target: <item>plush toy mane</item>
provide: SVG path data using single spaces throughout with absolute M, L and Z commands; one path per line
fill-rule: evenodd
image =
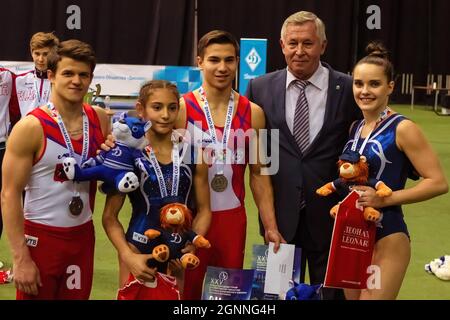
M 361 161 L 361 160 L 356 163 L 352 164 L 357 172 L 356 176 L 350 179 L 345 179 L 347 181 L 354 182 L 357 184 L 365 185 L 367 183 L 368 179 L 369 171 L 367 162 Z M 349 161 L 347 161 L 339 160 L 338 163 L 338 168 L 339 168 L 345 163 Z M 344 179 L 342 176 L 341 178 Z
M 186 205 L 179 203 L 170 203 L 161 208 L 160 215 L 160 221 L 162 229 L 169 229 L 176 233 L 182 233 L 187 231 L 191 229 L 192 221 L 192 214 L 190 209 Z M 172 208 L 178 209 L 180 211 L 184 214 L 184 223 L 181 225 L 173 225 L 168 223 L 166 219 L 167 213 Z

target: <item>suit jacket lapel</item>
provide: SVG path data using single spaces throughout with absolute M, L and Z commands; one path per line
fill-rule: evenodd
M 287 124 L 286 119 L 286 82 L 287 72 L 285 68 L 283 71 L 278 73 L 273 79 L 273 83 L 274 93 L 272 97 L 272 104 L 275 110 L 273 110 L 272 115 L 276 117 L 275 122 L 279 124 L 279 128 L 280 130 L 288 140 L 289 143 L 294 151 L 300 155 L 302 154 L 300 149 L 297 144 L 292 133 Z

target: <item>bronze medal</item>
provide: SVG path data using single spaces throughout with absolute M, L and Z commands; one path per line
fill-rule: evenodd
M 213 178 L 211 182 L 211 188 L 216 192 L 222 192 L 226 190 L 228 183 L 228 181 L 226 177 L 222 174 L 216 174 Z
M 79 197 L 81 196 L 73 196 L 69 204 L 69 209 L 71 214 L 75 216 L 79 216 L 82 212 L 84 205 L 82 199 Z

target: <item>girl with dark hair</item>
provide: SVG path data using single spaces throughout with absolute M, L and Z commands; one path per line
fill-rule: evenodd
M 410 240 L 401 205 L 424 201 L 448 192 L 448 185 L 437 156 L 419 127 L 413 122 L 390 108 L 388 102 L 394 88 L 393 67 L 387 56 L 387 52 L 381 43 L 370 43 L 367 48 L 368 55 L 357 63 L 353 71 L 353 88 L 354 98 L 365 118 L 355 122 L 350 130 L 350 138 L 344 149 L 356 151 L 365 156 L 369 164 L 369 178 L 375 178 L 384 181 L 393 191 L 392 195 L 384 198 L 377 196 L 373 188 L 364 186 L 354 187 L 363 193 L 358 200 L 361 206 L 378 208 L 383 213 L 378 225 L 372 263 L 379 271 L 379 286 L 362 290 L 345 289 L 346 299 L 395 299 L 398 294 L 410 260 L 411 253 Z M 421 177 L 418 183 L 409 188 L 405 188 L 406 180 L 414 169 Z
M 152 122 L 152 127 L 146 132 L 146 137 L 150 142 L 136 162 L 136 173 L 140 179 L 140 187 L 128 195 L 132 206 L 132 215 L 126 233 L 118 217 L 119 212 L 123 205 L 125 198 L 125 194 L 112 194 L 107 196 L 103 217 L 103 225 L 108 236 L 119 253 L 119 279 L 121 291 L 133 285 L 138 281 L 153 289 L 145 289 L 153 292 L 145 296 L 154 299 L 180 299 L 178 287 L 182 288 L 183 275 L 179 275 L 176 280 L 169 274 L 173 271 L 181 271 L 181 266 L 177 260 L 173 260 L 166 274 L 167 264 L 157 265 L 158 269 L 148 266 L 148 260 L 153 258 L 151 253 L 153 248 L 152 243 L 144 234 L 147 229 L 159 227 L 160 223 L 160 210 L 165 204 L 177 202 L 187 206 L 196 213 L 192 226 L 193 230 L 200 235 L 205 235 L 209 227 L 211 216 L 209 201 L 208 170 L 207 164 L 197 158 L 195 153 L 190 145 L 179 140 L 179 136 L 173 131 L 179 111 L 179 94 L 176 86 L 168 81 L 160 80 L 152 80 L 142 85 L 136 106 L 139 117 Z

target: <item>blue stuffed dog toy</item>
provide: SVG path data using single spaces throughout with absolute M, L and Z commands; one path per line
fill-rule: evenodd
M 115 139 L 116 146 L 108 151 L 102 151 L 95 158 L 91 158 L 79 166 L 74 158 L 68 157 L 63 160 L 63 169 L 67 179 L 75 181 L 99 180 L 105 182 L 99 187 L 100 191 L 107 193 L 116 190 L 126 193 L 136 190 L 139 185 L 139 179 L 133 171 L 135 158 L 139 157 L 142 149 L 149 143 L 145 137 L 145 133 L 151 126 L 151 122 L 145 122 L 135 117 L 129 116 L 124 111 L 116 122 L 112 125 L 112 133 Z
M 286 294 L 285 300 L 320 300 L 322 299 L 322 295 L 321 290 L 323 286 L 322 284 L 314 285 L 309 285 L 302 283 L 299 284 L 293 281 L 291 281 L 291 288 Z

